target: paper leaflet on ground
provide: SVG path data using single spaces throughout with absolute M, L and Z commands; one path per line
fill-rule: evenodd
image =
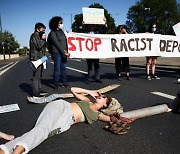
M 19 104 L 12 104 L 8 105 L 0 106 L 0 113 L 10 112 L 20 110 L 19 106 L 17 105 Z
M 41 104 L 43 103 L 47 103 L 57 99 L 63 98 L 63 99 L 67 98 L 71 98 L 75 96 L 71 93 L 67 93 L 65 94 L 52 94 L 46 97 L 27 97 L 28 102 Z M 105 93 L 114 89 L 120 86 L 119 84 L 112 84 L 114 85 L 110 85 L 103 88 L 97 90 L 101 93 Z

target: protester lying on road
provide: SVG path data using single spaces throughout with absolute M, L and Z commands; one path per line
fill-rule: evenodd
M 132 122 L 135 119 L 130 119 L 122 117 L 112 116 L 107 114 L 119 111 L 119 107 L 118 102 L 115 98 L 111 98 L 107 96 L 103 95 L 97 91 L 84 89 L 76 87 L 71 87 L 71 91 L 78 100 L 70 103 L 64 100 L 59 100 L 53 101 L 47 104 L 40 115 L 36 123 L 34 128 L 20 137 L 17 138 L 3 145 L 0 145 L 0 154 L 7 153 L 19 154 L 22 153 L 27 153 L 36 147 L 46 139 L 54 135 L 59 134 L 67 130 L 74 124 L 81 122 L 86 122 L 90 124 L 98 120 L 109 122 L 111 121 L 115 123 L 117 119 L 124 123 L 123 128 L 125 129 L 120 129 L 115 131 L 116 134 L 123 134 L 127 132 L 127 124 Z M 94 101 L 92 103 L 88 97 L 82 94 L 87 94 L 93 97 Z
M 12 135 L 7 134 L 2 132 L 0 132 L 0 138 L 2 138 L 6 140 L 13 140 L 15 137 Z

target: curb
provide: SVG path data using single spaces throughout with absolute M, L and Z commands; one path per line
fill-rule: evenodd
M 172 71 L 174 71 L 178 72 L 179 71 L 180 73 L 180 68 L 164 67 L 163 67 L 156 65 L 156 69 L 163 70 Z M 137 67 L 146 69 L 146 66 L 145 65 L 131 64 L 130 63 L 130 67 Z M 110 64 L 115 65 L 114 63 L 108 62 L 103 62 L 101 61 L 100 63 Z M 170 65 L 169 64 L 169 66 L 170 66 Z
M 176 71 L 176 72 L 180 71 L 180 69 L 178 68 L 173 68 L 167 67 L 163 67 L 156 65 L 156 69 L 163 70 L 172 71 Z M 137 65 L 133 64 L 135 65 L 131 65 L 129 66 L 136 67 L 144 68 L 146 67 L 141 65 Z

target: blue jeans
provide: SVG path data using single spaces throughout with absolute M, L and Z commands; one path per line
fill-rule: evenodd
M 60 75 L 61 73 L 61 79 L 63 83 L 66 83 L 67 82 L 66 77 L 66 70 L 67 58 L 62 56 L 63 55 L 59 54 L 59 52 L 53 52 L 52 57 L 53 55 L 54 65 L 54 70 L 53 74 L 54 78 L 54 82 L 55 86 L 58 86 L 59 85 L 59 81 Z

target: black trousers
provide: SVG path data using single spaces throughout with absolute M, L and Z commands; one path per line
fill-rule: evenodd
M 100 78 L 100 72 L 99 59 L 86 59 L 88 67 L 88 74 L 87 78 L 90 79 L 92 79 L 93 73 L 92 75 L 93 68 L 93 64 L 94 66 L 94 70 L 95 80 L 99 80 Z
M 115 58 L 115 64 L 116 74 L 118 75 L 122 72 L 130 72 L 129 59 L 129 57 L 121 57 L 119 58 Z
M 32 85 L 33 91 L 33 95 L 36 94 L 38 94 L 40 92 L 41 88 L 41 80 L 43 68 L 43 64 L 42 64 L 39 66 L 38 67 L 34 72 L 33 70 L 33 81 Z

